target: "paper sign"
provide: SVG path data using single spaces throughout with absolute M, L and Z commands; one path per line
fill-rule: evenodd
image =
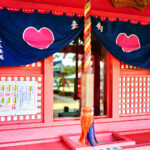
M 35 81 L 0 81 L 0 116 L 17 115 L 35 114 L 37 113 L 37 82 Z

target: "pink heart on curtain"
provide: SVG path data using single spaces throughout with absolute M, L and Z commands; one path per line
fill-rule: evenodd
M 120 33 L 117 37 L 116 42 L 116 44 L 120 46 L 124 52 L 131 52 L 136 50 L 140 48 L 140 43 L 139 38 L 134 34 L 130 34 L 132 35 L 128 36 L 124 33 Z
M 54 38 L 53 34 L 51 30 L 45 27 L 44 27 L 39 30 L 35 29 L 37 28 L 31 27 L 29 27 L 25 29 L 23 33 L 23 37 L 24 41 L 25 41 L 31 46 L 35 48 L 42 49 L 46 49 L 53 43 L 54 39 Z

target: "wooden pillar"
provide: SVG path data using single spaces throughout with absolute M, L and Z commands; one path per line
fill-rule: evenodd
M 105 83 L 104 87 L 106 90 L 105 96 L 106 104 L 105 110 L 108 110 L 104 113 L 106 113 L 108 117 L 117 118 L 119 117 L 119 86 L 120 70 L 120 62 L 114 57 L 109 53 L 107 51 L 106 59 L 106 63 L 105 61 L 106 67 L 105 65 L 106 69 L 105 68 L 106 72 L 106 85 Z
M 115 118 L 119 118 L 119 86 L 120 70 L 120 61 L 114 57 L 113 56 L 112 67 L 112 92 L 113 90 L 112 95 L 112 103 L 113 101 L 112 108 L 112 117 Z
M 78 71 L 79 73 L 78 68 L 78 58 L 79 60 L 78 55 L 78 50 L 76 50 L 76 77 L 74 83 L 75 81 L 74 88 L 75 88 L 74 91 L 74 98 L 75 100 L 78 99 L 78 93 L 77 95 L 78 91 L 78 77 L 79 79 L 78 75 Z
M 53 56 L 51 56 L 45 59 L 44 60 L 44 123 L 48 123 L 53 121 Z
M 99 116 L 100 114 L 100 61 L 99 56 L 95 54 L 93 59 L 94 63 L 93 65 L 94 67 L 94 114 L 95 116 Z
M 103 103 L 105 103 L 104 108 L 104 114 L 107 114 L 108 117 L 112 117 L 112 55 L 108 52 L 106 52 L 106 59 L 104 59 L 105 63 L 104 61 L 104 77 L 105 75 L 104 81 L 105 79 L 104 84 L 104 89 L 107 89 L 103 91 L 105 92 L 104 94 L 104 98 L 105 102 Z

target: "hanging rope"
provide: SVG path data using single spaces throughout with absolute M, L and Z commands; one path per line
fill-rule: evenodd
M 84 15 L 84 56 L 85 60 L 84 65 L 84 73 L 92 73 L 91 60 L 91 18 L 90 14 L 91 8 L 91 0 L 85 0 Z
M 89 144 L 92 146 L 94 146 L 94 140 L 97 144 L 97 141 L 95 135 L 94 125 L 93 116 L 93 97 L 90 99 L 86 98 L 89 96 L 90 97 L 89 93 L 87 93 L 87 91 L 85 88 L 87 88 L 88 84 L 87 86 L 88 83 L 92 83 L 93 81 L 92 82 L 88 80 L 94 80 L 93 78 L 89 78 L 86 75 L 91 74 L 92 76 L 90 77 L 93 77 L 92 70 L 92 63 L 91 59 L 92 55 L 91 50 L 91 18 L 90 14 L 91 8 L 91 0 L 85 0 L 84 15 L 84 73 L 85 75 L 83 76 L 82 77 L 83 82 L 85 82 L 82 86 L 85 90 L 82 91 L 82 101 L 86 101 L 85 102 L 82 106 L 81 113 L 81 128 L 82 130 L 79 141 L 80 143 L 85 145 Z M 93 92 L 93 88 L 92 87 L 90 92 Z M 92 102 L 88 103 L 89 99 Z

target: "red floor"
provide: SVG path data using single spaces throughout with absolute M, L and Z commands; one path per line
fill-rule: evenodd
M 23 145 L 17 146 L 11 146 L 4 148 L 0 148 L 0 150 L 70 150 L 69 148 L 64 142 L 60 141 L 56 141 L 54 142 L 34 144 Z M 136 144 L 147 144 L 149 143 L 150 145 L 150 131 L 144 131 L 140 130 L 142 131 L 134 131 L 121 133 L 121 135 L 131 140 L 137 141 L 136 142 Z
M 34 144 L 28 145 L 16 146 L 4 148 L 0 148 L 0 150 L 63 150 L 61 149 L 65 150 L 69 150 L 69 148 L 62 142 L 54 142 L 50 143 L 46 143 Z
M 122 135 L 132 140 L 136 141 L 136 144 L 145 144 L 150 143 L 150 132 L 143 132 L 145 133 L 141 133 L 127 134 Z

